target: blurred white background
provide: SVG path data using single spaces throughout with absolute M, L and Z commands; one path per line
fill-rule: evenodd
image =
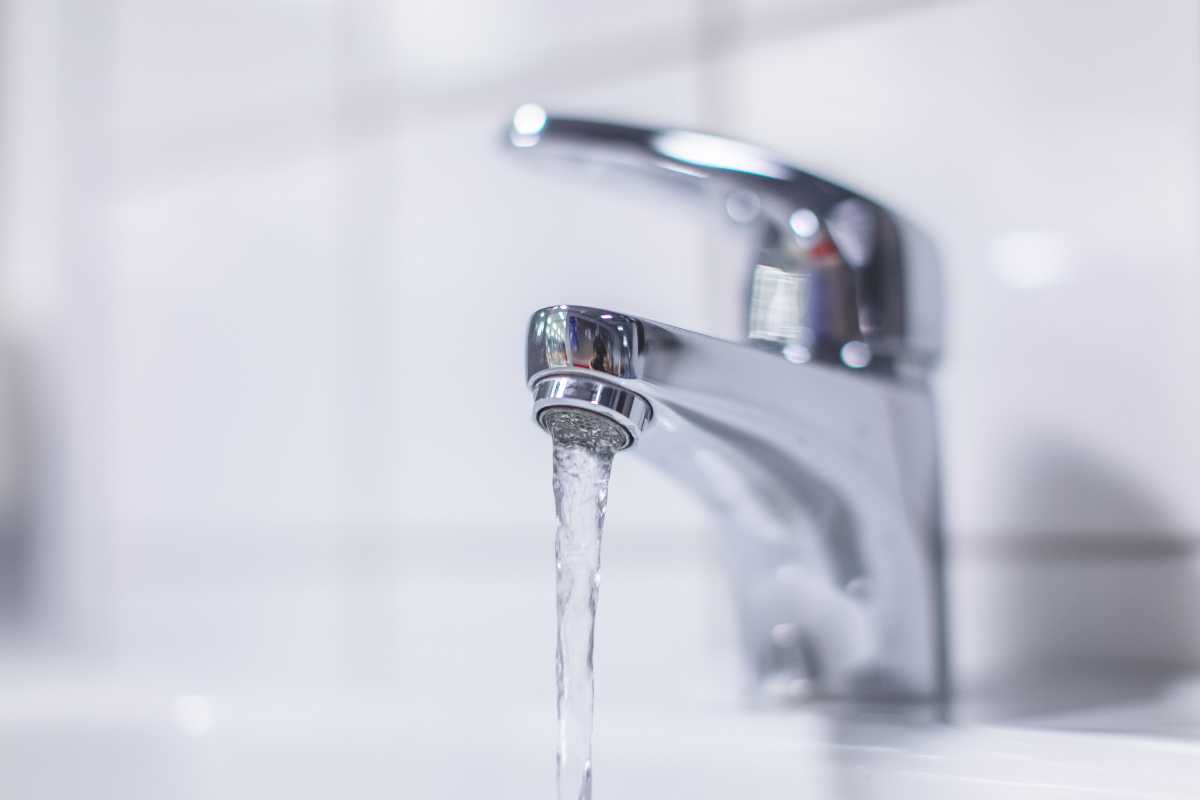
M 1191 334 L 1200 287 L 1200 7 L 1192 0 L 945 0 L 702 0 L 661 4 L 332 0 L 7 2 L 0 6 L 0 471 L 8 654 L 68 654 L 61 663 L 123 663 L 154 677 L 174 671 L 276 681 L 282 668 L 356 683 L 467 679 L 481 668 L 461 648 L 500 652 L 533 695 L 548 690 L 552 514 L 548 441 L 531 424 L 522 374 L 524 321 L 535 308 L 562 301 L 606 307 L 736 337 L 744 266 L 712 233 L 718 214 L 620 184 L 526 169 L 505 154 L 500 135 L 512 107 L 531 99 L 557 110 L 714 130 L 769 145 L 811 170 L 856 187 L 916 221 L 939 246 L 945 266 L 946 353 L 937 388 L 943 419 L 946 520 L 953 556 L 954 655 L 965 676 L 1081 660 L 1187 669 L 1200 666 L 1200 493 L 1199 340 Z M 617 641 L 602 658 L 631 674 L 650 675 L 672 624 L 688 661 L 720 649 L 707 633 L 726 609 L 706 556 L 705 519 L 685 494 L 632 457 L 619 459 L 612 485 L 603 630 Z M 498 599 L 483 616 L 463 607 L 458 590 L 512 580 L 543 581 L 545 603 Z M 653 586 L 661 564 L 692 564 L 660 606 L 621 605 L 622 581 Z M 675 673 L 666 670 L 644 690 L 670 692 Z

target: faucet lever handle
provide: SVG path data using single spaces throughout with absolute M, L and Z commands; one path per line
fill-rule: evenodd
M 682 183 L 728 191 L 743 189 L 794 203 L 804 201 L 816 213 L 828 212 L 835 203 L 851 195 L 847 190 L 793 167 L 776 154 L 754 145 L 702 132 L 668 128 L 648 128 L 601 120 L 553 115 L 534 105 L 523 105 L 514 113 L 509 131 L 509 141 L 515 147 L 557 154 L 595 165 L 628 168 L 655 177 L 680 177 Z
M 882 206 L 848 189 L 793 166 L 787 160 L 762 147 L 702 132 L 670 128 L 648 128 L 594 119 L 552 115 L 537 105 L 523 105 L 514 112 L 508 130 L 508 141 L 515 149 L 557 155 L 586 164 L 621 168 L 714 194 L 734 221 L 756 227 L 758 233 L 750 277 L 747 337 L 799 361 L 823 361 L 856 368 L 887 368 L 899 356 L 925 363 L 936 349 L 913 341 L 899 222 Z

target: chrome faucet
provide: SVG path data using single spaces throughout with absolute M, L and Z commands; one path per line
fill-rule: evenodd
M 732 577 L 741 636 L 760 691 L 790 699 L 937 699 L 945 690 L 936 416 L 927 379 L 940 344 L 938 269 L 924 238 L 879 204 L 792 166 L 766 150 L 719 137 L 685 130 L 655 129 L 549 115 L 538 106 L 522 106 L 513 116 L 507 135 L 513 148 L 659 175 L 714 199 L 727 215 L 753 233 L 754 247 L 746 296 L 746 342 L 729 342 L 615 311 L 561 304 L 534 312 L 528 330 L 526 375 L 537 421 L 549 409 L 567 407 L 595 412 L 619 427 L 625 446 L 660 466 L 710 505 L 721 521 L 723 551 Z

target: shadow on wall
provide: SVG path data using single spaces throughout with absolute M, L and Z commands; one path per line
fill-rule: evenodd
M 1077 444 L 1047 436 L 1033 438 L 1015 447 L 1005 460 L 1012 481 L 1004 490 L 1020 530 L 1044 532 L 1041 540 L 1052 550 L 1098 554 L 1160 553 L 1166 544 L 1170 550 L 1188 542 L 1173 534 L 1180 526 L 1165 505 L 1140 478 L 1103 456 Z M 1062 542 L 1056 549 L 1050 540 Z
M 1200 542 L 1178 534 L 1181 528 L 1168 509 L 1141 480 L 1106 457 L 1059 437 L 1039 436 L 1017 444 L 1005 460 L 1011 481 L 1002 491 L 1021 536 L 968 547 L 954 558 L 953 595 L 959 618 L 954 630 L 981 652 L 981 667 L 960 684 L 964 697 L 981 697 L 986 715 L 1017 719 L 1143 702 L 1154 698 L 1182 673 L 1200 668 L 1200 558 Z
M 42 544 L 35 535 L 36 478 L 40 475 L 39 453 L 35 450 L 37 428 L 33 406 L 33 369 L 29 356 L 11 341 L 0 341 L 0 630 L 22 629 L 28 626 L 34 610 L 35 574 Z

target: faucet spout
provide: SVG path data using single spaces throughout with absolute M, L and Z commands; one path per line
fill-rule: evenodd
M 527 340 L 527 379 L 538 421 L 557 408 L 593 411 L 616 425 L 621 445 L 655 463 L 703 497 L 721 521 L 723 548 L 734 585 L 741 636 L 758 686 L 796 698 L 936 699 L 944 687 L 940 587 L 938 477 L 933 404 L 923 376 L 889 368 L 853 371 L 817 362 L 797 364 L 759 347 L 720 340 L 634 316 L 599 309 L 561 305 L 538 310 L 531 318 Z

